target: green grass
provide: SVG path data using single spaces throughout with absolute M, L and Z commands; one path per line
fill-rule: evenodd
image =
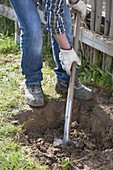
M 0 104 L 2 104 L 0 108 L 0 111 L 7 110 L 11 110 L 13 107 L 13 109 L 17 107 L 19 99 L 21 98 L 22 91 L 21 87 L 20 89 L 19 81 L 21 78 L 22 77 L 18 74 L 20 73 L 19 70 L 19 63 L 6 63 L 8 64 L 3 64 L 1 69 L 0 70 L 0 94 L 1 92 L 0 99 Z M 17 91 L 18 88 L 18 93 Z
M 3 170 L 47 170 L 48 168 L 47 166 L 36 164 L 32 158 L 28 157 L 25 153 L 25 149 L 18 144 L 20 143 L 15 142 L 12 140 L 8 138 L 7 137 L 4 141 L 0 141 L 0 169 Z
M 19 49 L 19 47 L 16 43 L 15 45 L 14 38 L 15 37 L 8 37 L 1 34 L 0 37 L 0 53 L 5 54 L 17 53 Z
M 0 34 L 4 35 L 5 37 L 14 36 L 14 33 L 15 29 L 14 31 L 15 27 L 15 22 L 8 19 L 2 16 L 0 16 Z
M 18 112 L 26 107 L 26 104 L 24 98 L 24 93 L 23 76 L 21 75 L 20 62 L 20 57 L 19 46 L 14 44 L 14 38 L 12 39 L 9 38 L 11 37 L 5 38 L 5 36 L 0 36 L 0 88 L 0 170 L 48 170 L 49 167 L 44 165 L 40 165 L 28 155 L 26 153 L 26 148 L 21 146 L 18 139 L 20 135 L 21 132 L 22 134 L 22 127 L 18 125 L 13 125 L 10 118 L 11 118 L 15 115 L 19 113 Z

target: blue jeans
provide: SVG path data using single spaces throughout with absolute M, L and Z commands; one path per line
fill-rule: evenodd
M 43 32 L 42 31 L 41 22 L 34 0 L 10 0 L 11 3 L 16 13 L 18 20 L 20 29 L 21 29 L 20 45 L 22 57 L 21 62 L 22 74 L 25 75 L 25 81 L 26 85 L 33 85 L 31 84 L 37 85 L 35 84 L 40 85 L 43 78 L 42 71 L 41 72 L 42 66 L 42 36 Z M 55 37 L 51 36 L 53 54 L 56 65 L 55 71 L 57 79 L 64 82 L 64 83 L 68 83 L 69 81 L 69 77 L 65 71 L 63 70 L 59 60 L 59 48 L 58 44 L 54 38 Z M 65 2 L 64 11 L 64 20 L 66 32 L 67 37 L 71 45 L 72 43 L 72 23 L 70 11 L 68 7 Z M 42 0 L 39 0 L 40 3 L 42 3 Z

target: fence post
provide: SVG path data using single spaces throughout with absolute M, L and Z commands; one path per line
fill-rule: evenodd
M 111 0 L 107 0 L 106 3 L 106 10 L 105 23 L 104 31 L 104 35 L 107 36 L 109 35 L 110 25 L 110 19 L 111 5 Z M 102 68 L 104 71 L 105 68 L 107 55 L 104 53 L 103 56 Z
M 110 35 L 112 38 L 113 41 L 113 0 L 112 1 L 112 12 L 111 17 L 112 23 L 111 24 L 112 28 L 110 30 Z M 112 59 L 112 83 L 113 81 L 113 57 Z
M 107 36 L 109 35 L 110 28 L 111 14 L 111 0 L 107 0 L 106 3 L 106 9 L 105 24 L 104 31 L 104 35 Z M 103 57 L 102 69 L 104 70 L 108 69 L 110 72 L 111 69 L 111 65 L 110 67 L 111 64 L 109 63 L 112 63 L 112 57 L 108 55 L 107 56 L 104 52 Z
M 91 3 L 91 19 L 90 26 L 90 30 L 93 31 L 95 30 L 95 25 L 96 11 L 96 0 L 92 0 Z M 93 58 L 94 50 L 91 46 L 90 48 L 90 63 L 93 63 Z
M 20 43 L 20 31 L 17 20 L 15 22 L 15 43 L 18 44 Z
M 110 28 L 109 37 L 112 41 L 113 39 L 113 0 L 112 0 L 111 5 L 111 10 L 112 8 L 111 13 L 111 19 Z M 111 72 L 112 69 L 112 75 L 113 73 L 113 65 L 112 67 L 113 61 L 113 57 L 109 57 L 109 63 L 108 68 Z M 112 83 L 113 81 L 113 75 L 112 77 Z
M 112 8 L 111 13 L 111 18 L 110 29 L 109 36 L 113 41 L 113 0 L 112 0 L 111 5 L 111 10 Z
M 100 1 L 96 0 L 96 10 L 95 23 L 95 31 L 96 33 L 100 33 L 101 26 L 102 12 L 102 8 L 103 0 L 98 0 Z M 95 64 L 99 64 L 99 51 L 95 49 L 94 50 L 93 62 L 94 66 Z

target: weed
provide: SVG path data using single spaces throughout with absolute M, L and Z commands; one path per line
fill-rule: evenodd
M 15 37 L 7 37 L 1 34 L 0 37 L 0 53 L 5 54 L 13 53 L 17 53 L 19 51 L 19 47 L 16 43 L 15 45 L 14 38 Z
M 105 70 L 101 70 L 98 66 L 94 66 L 90 64 L 85 62 L 85 64 L 83 64 L 83 65 L 79 70 L 79 75 L 81 82 L 88 83 L 89 81 L 89 83 L 94 85 L 101 86 L 103 88 L 109 89 L 113 89 L 112 79 L 112 75 L 109 71 Z
M 15 27 L 15 22 L 11 20 L 9 20 L 9 19 L 2 16 L 0 16 L 0 33 L 3 35 L 5 35 L 5 37 L 14 36 L 14 33 L 15 29 L 14 31 Z
M 68 170 L 68 167 L 70 163 L 69 159 L 66 159 L 62 161 L 62 169 L 64 170 Z

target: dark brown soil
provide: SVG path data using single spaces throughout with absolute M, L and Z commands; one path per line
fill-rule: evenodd
M 23 127 L 24 131 L 24 135 L 20 135 L 20 140 L 21 144 L 29 146 L 27 152 L 27 153 L 31 155 L 39 162 L 43 164 L 49 165 L 51 170 L 62 170 L 61 165 L 63 160 L 68 159 L 70 160 L 70 164 L 68 167 L 69 170 L 92 170 L 98 168 L 102 166 L 108 167 L 112 165 L 113 170 L 113 96 L 112 92 L 108 92 L 98 89 L 94 89 L 94 97 L 91 101 L 83 102 L 79 102 L 75 101 L 73 108 L 73 115 L 70 133 L 70 140 L 76 140 L 75 144 L 70 143 L 65 146 L 63 145 L 57 147 L 53 145 L 54 140 L 58 138 L 59 139 L 63 139 L 64 121 L 65 107 L 66 101 L 65 99 L 53 100 L 46 99 L 46 105 L 42 108 L 34 109 L 18 114 L 17 118 L 21 124 L 25 123 Z

